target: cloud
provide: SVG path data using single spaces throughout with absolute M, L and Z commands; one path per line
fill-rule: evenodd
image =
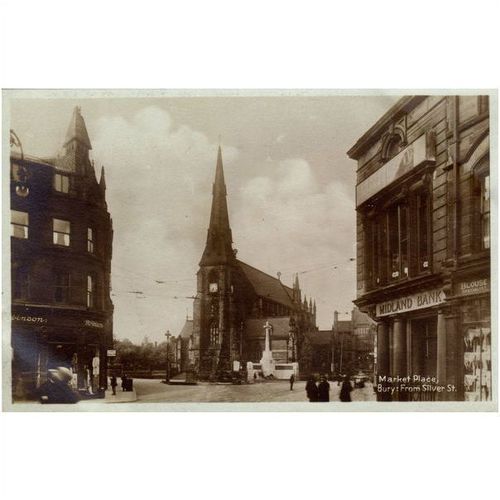
M 145 335 L 157 334 L 161 328 L 180 328 L 187 308 L 192 315 L 190 299 L 174 299 L 195 294 L 195 276 L 207 229 L 211 198 L 211 188 L 218 146 L 210 142 L 206 135 L 185 125 L 175 126 L 168 112 L 153 106 L 143 109 L 128 120 L 119 116 L 99 118 L 93 128 L 93 154 L 106 169 L 107 199 L 114 226 L 113 279 L 115 310 L 115 332 L 117 337 L 127 336 L 136 340 Z M 225 163 L 230 164 L 238 157 L 237 148 L 226 146 L 224 152 Z M 142 301 L 129 291 L 136 289 L 144 292 Z M 154 280 L 166 280 L 166 284 L 159 284 Z
M 325 184 L 319 183 L 312 168 L 305 159 L 295 158 L 267 164 L 268 176 L 251 179 L 241 187 L 237 204 L 233 204 L 234 214 L 233 235 L 241 259 L 274 275 L 280 270 L 283 274 L 283 281 L 290 285 L 293 272 L 298 272 L 305 292 L 310 296 L 312 292 L 321 304 L 323 311 L 323 325 L 333 313 L 324 307 L 333 305 L 341 284 L 349 298 L 354 295 L 352 276 L 355 264 L 349 261 L 349 256 L 354 256 L 355 220 L 353 193 L 342 183 L 335 181 Z M 350 299 L 342 307 L 350 309 Z

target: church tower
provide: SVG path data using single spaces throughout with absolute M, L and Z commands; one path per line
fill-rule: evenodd
M 195 357 L 200 379 L 213 379 L 219 377 L 221 373 L 232 370 L 232 361 L 238 357 L 239 347 L 237 343 L 239 338 L 235 327 L 237 323 L 233 283 L 236 278 L 237 268 L 235 253 L 232 247 L 232 236 L 229 220 L 221 149 L 219 145 L 215 176 L 212 192 L 212 203 L 210 219 L 205 248 L 200 261 L 197 276 L 197 295 L 194 303 L 193 330 Z

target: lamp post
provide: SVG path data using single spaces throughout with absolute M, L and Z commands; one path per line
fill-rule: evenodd
M 170 378 L 170 340 L 171 334 L 169 330 L 164 334 L 167 338 L 167 349 L 166 372 L 166 382 L 168 385 Z

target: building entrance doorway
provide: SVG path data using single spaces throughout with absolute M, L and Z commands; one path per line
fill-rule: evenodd
M 437 373 L 437 317 L 418 319 L 411 320 L 411 364 L 410 371 L 412 375 L 420 375 L 424 377 L 435 377 Z

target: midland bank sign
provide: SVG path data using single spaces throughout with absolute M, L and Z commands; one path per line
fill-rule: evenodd
M 378 317 L 407 312 L 439 305 L 445 301 L 445 296 L 442 289 L 434 289 L 403 297 L 398 298 L 393 300 L 380 303 L 376 305 L 376 316 Z

